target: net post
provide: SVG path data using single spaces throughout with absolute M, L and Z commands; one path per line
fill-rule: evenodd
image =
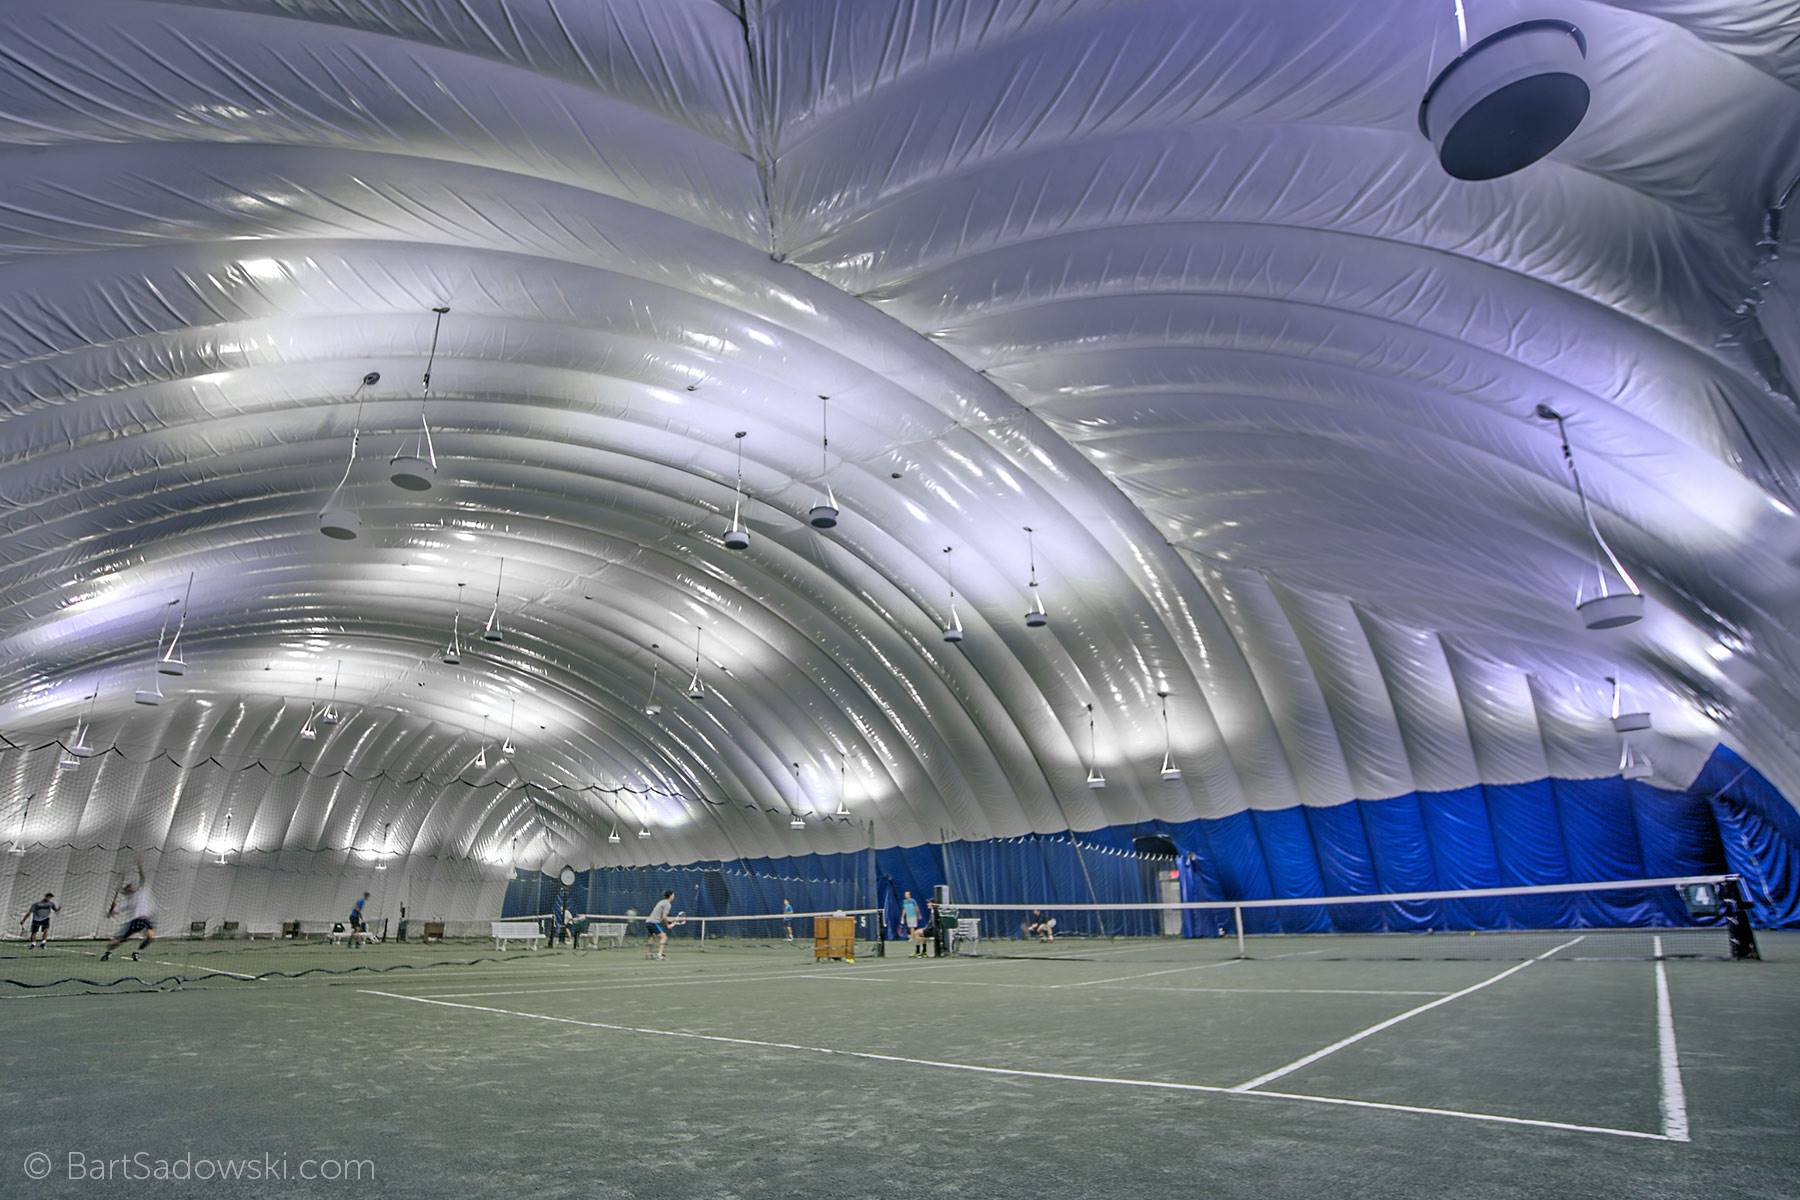
M 706 939 L 707 919 L 702 916 L 699 920 L 699 940 L 702 945 Z
M 1237 958 L 1242 959 L 1247 958 L 1243 918 L 1243 910 L 1241 905 L 1233 905 L 1233 912 L 1237 945 Z

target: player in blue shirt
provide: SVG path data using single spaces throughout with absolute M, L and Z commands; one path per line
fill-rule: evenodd
M 791 921 L 794 910 L 790 900 L 784 897 L 782 904 L 783 921 L 786 941 L 792 942 L 794 938 Z
M 347 940 L 347 946 L 354 949 L 366 936 L 367 928 L 363 910 L 371 893 L 365 892 L 353 905 L 348 922 L 351 936 Z

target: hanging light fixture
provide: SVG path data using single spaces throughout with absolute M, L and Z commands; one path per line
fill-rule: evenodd
M 496 589 L 493 607 L 481 637 L 488 642 L 499 643 L 504 641 L 504 634 L 499 621 L 498 611 L 501 597 L 501 591 L 504 573 L 504 556 L 499 561 L 499 570 L 497 574 Z
M 949 612 L 948 620 L 943 630 L 943 640 L 947 643 L 960 643 L 964 637 L 964 631 L 957 608 L 955 591 L 951 566 L 952 562 L 953 547 L 946 546 L 943 550 L 945 557 L 945 577 L 949 590 Z
M 840 752 L 840 799 L 838 807 L 834 815 L 841 818 L 846 818 L 851 815 L 847 806 L 847 759 L 844 753 Z
M 1043 606 L 1035 567 L 1035 557 L 1032 527 L 1026 526 L 1024 530 L 1027 540 L 1029 571 L 1028 591 L 1032 602 L 1024 617 L 1026 627 L 1037 628 L 1044 627 L 1048 622 L 1047 613 Z
M 315 723 L 319 715 L 318 704 L 318 696 L 319 684 L 322 680 L 322 676 L 316 676 L 313 698 L 309 708 L 309 714 L 300 732 L 300 737 L 305 740 L 315 740 L 317 736 L 317 731 Z
M 516 749 L 512 740 L 516 723 L 516 697 L 511 702 L 507 735 L 500 750 L 504 756 L 510 757 L 516 754 Z
M 1470 45 L 1463 0 L 1454 0 L 1460 51 L 1427 87 L 1418 112 L 1419 129 L 1433 143 L 1443 169 L 1454 178 L 1472 181 L 1490 180 L 1521 170 L 1552 152 L 1578 128 L 1590 105 L 1590 89 L 1584 77 L 1587 42 L 1579 28 L 1565 20 L 1532 19 L 1504 28 Z
M 185 623 L 188 613 L 194 576 L 191 572 L 182 602 L 182 607 L 176 630 L 167 647 L 161 653 L 157 666 L 157 673 L 170 676 L 185 676 L 186 664 L 182 658 L 179 646 L 180 639 L 185 629 Z
M 747 431 L 737 431 L 734 436 L 737 444 L 737 470 L 734 494 L 734 505 L 731 523 L 721 539 L 725 548 L 737 551 L 745 550 L 749 547 L 751 540 L 749 532 L 741 525 L 741 508 L 743 489 L 742 460 L 742 441 L 747 435 Z
M 1622 777 L 1627 780 L 1640 780 L 1650 777 L 1654 772 L 1654 765 L 1648 756 L 1634 747 L 1630 739 L 1626 739 L 1623 744 L 1619 770 Z
M 1180 779 L 1182 774 L 1181 769 L 1174 762 L 1172 756 L 1172 743 L 1168 704 L 1169 691 L 1164 690 L 1157 693 L 1161 701 L 1162 717 L 1165 734 L 1165 753 L 1159 776 L 1165 781 L 1175 781 Z
M 825 491 L 809 511 L 809 524 L 816 529 L 833 529 L 838 523 L 840 512 L 829 480 L 828 396 L 820 395 L 821 406 L 822 460 L 821 481 Z
M 427 418 L 427 408 L 430 395 L 432 371 L 441 330 L 442 317 L 450 311 L 446 305 L 432 308 L 435 315 L 434 329 L 427 365 L 423 374 L 419 434 L 414 438 L 410 450 L 404 441 L 390 461 L 390 479 L 397 486 L 408 491 L 423 491 L 432 488 L 437 465 L 432 437 Z
M 1611 686 L 1611 722 L 1616 732 L 1622 734 L 1647 730 L 1651 728 L 1652 720 L 1649 712 L 1622 712 L 1622 688 L 1617 676 L 1607 676 L 1607 681 Z
M 653 668 L 652 677 L 643 711 L 647 716 L 654 717 L 661 713 L 662 707 L 656 698 L 656 690 L 660 672 L 660 660 L 657 654 L 660 645 L 652 642 Z
M 609 844 L 620 844 L 622 839 L 619 834 L 617 825 L 615 821 L 607 838 Z
M 686 694 L 690 700 L 703 701 L 706 695 L 706 689 L 701 677 L 701 640 L 703 632 L 703 627 L 696 625 L 695 661 L 694 673 Z
M 473 764 L 476 769 L 485 769 L 488 765 L 486 754 L 485 734 L 488 718 L 484 713 L 481 734 L 481 744 Z
M 1576 609 L 1587 628 L 1600 630 L 1615 628 L 1636 622 L 1643 617 L 1644 601 L 1643 593 L 1600 532 L 1580 479 L 1566 431 L 1566 417 L 1541 402 L 1534 410 L 1538 418 L 1555 422 L 1560 438 L 1563 457 L 1572 478 L 1583 516 L 1596 548 L 1595 561 L 1597 588 L 1593 595 L 1583 598 L 1585 582 L 1578 588 Z M 1609 581 L 1606 567 L 1609 562 L 1621 590 L 1616 589 Z
M 795 830 L 803 830 L 807 824 L 799 813 L 800 789 L 799 764 L 795 762 L 791 764 L 792 770 L 793 789 L 790 801 L 791 818 L 788 826 Z
M 215 848 L 216 857 L 213 862 L 218 865 L 227 865 L 227 855 L 229 848 L 229 836 L 232 818 L 232 813 L 228 810 L 225 815 L 223 830 L 219 844 Z
M 365 374 L 351 398 L 358 402 L 350 449 L 345 472 L 319 514 L 319 526 L 321 534 L 335 540 L 353 540 L 358 536 L 361 525 L 359 514 L 346 503 L 340 503 L 341 495 L 353 470 L 360 439 L 360 427 L 363 410 L 361 398 L 362 390 L 379 382 L 380 372 L 370 371 Z
M 92 716 L 97 699 L 98 688 L 86 698 L 87 704 L 83 714 L 79 716 L 70 741 L 57 763 L 58 770 L 70 770 L 78 768 L 82 760 L 93 753 L 86 740 L 92 728 Z
M 385 871 L 387 867 L 387 860 L 391 852 L 391 822 L 383 822 L 383 837 L 382 848 L 378 854 L 376 871 Z
M 641 840 L 645 840 L 651 838 L 652 834 L 646 825 L 640 824 L 640 828 L 636 836 Z
M 440 656 L 442 662 L 447 665 L 460 665 L 462 651 L 462 645 L 460 641 L 460 612 L 465 582 L 458 582 L 456 607 L 454 611 L 452 637 Z
M 1086 785 L 1091 790 L 1100 790 L 1106 787 L 1106 778 L 1099 768 L 1097 760 L 1097 736 L 1093 705 L 1089 702 L 1086 706 L 1090 736 L 1089 770 L 1087 774 Z
M 28 793 L 22 803 L 22 809 L 18 829 L 9 853 L 13 855 L 21 855 L 25 854 L 24 839 L 29 817 L 29 809 L 31 801 L 35 798 L 35 793 Z
M 160 689 L 159 672 L 153 671 L 151 678 L 151 689 L 137 689 L 134 695 L 134 702 L 140 705 L 157 706 L 166 698 Z M 175 605 L 178 601 L 171 599 L 166 606 L 158 637 L 156 658 L 159 663 L 162 659 L 163 641 L 167 631 L 167 608 Z
M 337 661 L 334 671 L 334 680 L 329 701 L 320 715 L 320 723 L 327 726 L 335 726 L 339 721 L 339 715 L 335 705 L 341 673 L 341 660 Z

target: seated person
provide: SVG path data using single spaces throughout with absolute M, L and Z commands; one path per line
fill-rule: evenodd
M 913 946 L 913 957 L 924 957 L 928 955 L 928 946 L 938 935 L 938 922 L 936 901 L 927 901 L 927 916 L 925 924 L 915 926 L 909 929 L 909 938 Z
M 1027 935 L 1036 936 L 1040 942 L 1050 942 L 1054 940 L 1054 931 L 1057 922 L 1054 916 L 1047 917 L 1037 910 L 1033 910 L 1025 928 Z

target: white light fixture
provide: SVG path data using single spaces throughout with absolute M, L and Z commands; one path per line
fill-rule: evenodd
M 1091 790 L 1101 790 L 1107 786 L 1105 777 L 1098 766 L 1097 757 L 1097 737 L 1093 706 L 1090 702 L 1086 706 L 1090 736 L 1089 770 L 1087 774 L 1086 785 Z
M 696 625 L 695 661 L 694 673 L 686 694 L 690 700 L 703 701 L 706 695 L 706 689 L 701 677 L 701 640 L 703 632 L 703 627 Z
M 510 757 L 517 754 L 516 747 L 512 741 L 516 723 L 516 697 L 511 702 L 507 735 L 501 746 L 501 751 L 504 756 Z
M 1159 776 L 1165 781 L 1175 781 L 1181 779 L 1181 769 L 1174 762 L 1172 756 L 1172 742 L 1168 706 L 1168 698 L 1170 693 L 1165 690 L 1157 693 L 1161 701 L 1162 717 L 1165 734 L 1165 753 Z
M 816 529 L 831 529 L 837 525 L 840 513 L 829 479 L 828 396 L 821 394 L 819 398 L 821 402 L 822 459 L 821 482 L 824 489 L 824 495 L 817 499 L 809 511 L 809 524 Z
M 1609 676 L 1606 681 L 1612 686 L 1611 721 L 1616 732 L 1622 734 L 1647 730 L 1651 727 L 1652 721 L 1649 712 L 1622 712 L 1622 688 L 1617 676 Z
M 463 647 L 460 641 L 460 611 L 465 583 L 458 581 L 456 606 L 453 616 L 453 624 L 452 637 L 439 658 L 446 665 L 460 665 Z
M 360 532 L 361 524 L 359 514 L 346 503 L 340 503 L 340 497 L 353 470 L 360 439 L 360 426 L 363 409 L 360 397 L 364 388 L 375 385 L 380 379 L 379 372 L 371 371 L 364 375 L 352 398 L 358 401 L 356 419 L 353 425 L 351 445 L 345 471 L 338 484 L 327 500 L 318 517 L 320 531 L 324 536 L 336 540 L 354 540 Z
M 148 689 L 138 688 L 134 695 L 134 703 L 146 706 L 158 706 L 166 699 L 160 688 L 159 672 L 153 671 L 151 678 L 152 686 Z M 162 658 L 164 636 L 167 634 L 167 607 L 172 607 L 178 602 L 172 598 L 165 610 L 162 623 L 159 629 L 156 658 L 159 663 Z
M 488 716 L 484 713 L 482 724 L 480 749 L 472 765 L 477 769 L 485 769 L 488 765 L 486 754 L 485 734 Z
M 383 822 L 383 839 L 382 848 L 379 853 L 376 870 L 381 871 L 387 870 L 387 861 L 391 853 L 391 822 Z
M 501 627 L 498 614 L 504 573 L 504 557 L 499 559 L 494 605 L 482 634 L 483 640 L 495 643 L 504 642 L 504 633 Z
M 317 736 L 316 721 L 319 715 L 318 698 L 319 683 L 322 682 L 322 676 L 316 676 L 314 694 L 309 709 L 309 715 L 304 723 L 299 736 L 305 740 L 315 740 Z
M 653 668 L 652 677 L 643 709 L 644 714 L 651 717 L 655 717 L 661 713 L 662 707 L 656 698 L 656 690 L 660 672 L 660 661 L 656 654 L 659 649 L 659 644 L 652 642 Z
M 1620 775 L 1627 780 L 1640 780 L 1650 777 L 1654 772 L 1654 766 L 1649 757 L 1636 749 L 1628 739 L 1623 745 L 1620 766 Z
M 742 467 L 742 441 L 747 435 L 747 431 L 739 431 L 734 434 L 737 446 L 737 469 L 733 512 L 730 524 L 723 536 L 722 542 L 725 548 L 737 551 L 745 550 L 749 547 L 751 540 L 749 532 L 741 525 L 741 508 L 743 488 Z
M 335 705 L 341 673 L 341 660 L 339 660 L 334 670 L 334 681 L 330 700 L 320 715 L 320 723 L 327 726 L 335 726 L 339 721 L 339 715 Z
M 29 815 L 29 808 L 31 801 L 35 798 L 35 793 L 28 793 L 22 803 L 22 808 L 17 832 L 14 838 L 12 847 L 9 852 L 13 855 L 21 855 L 25 854 L 24 841 Z
M 215 849 L 216 856 L 214 862 L 218 865 L 227 865 L 227 855 L 229 848 L 229 836 L 232 818 L 232 814 L 228 809 L 224 819 L 224 826 L 220 844 Z
M 430 395 L 431 378 L 443 315 L 450 311 L 446 305 L 432 308 L 435 318 L 434 329 L 427 365 L 423 374 L 419 434 L 414 438 L 410 449 L 404 441 L 390 460 L 390 479 L 397 486 L 408 491 L 425 491 L 432 487 L 437 467 L 432 437 L 427 418 L 427 408 Z
M 791 818 L 789 824 L 790 829 L 799 830 L 804 829 L 806 823 L 799 813 L 800 787 L 799 764 L 795 762 L 791 764 L 792 770 L 793 789 L 790 799 L 790 806 Z
M 180 639 L 185 629 L 185 623 L 188 613 L 194 576 L 191 572 L 182 602 L 182 609 L 176 630 L 167 647 L 161 651 L 157 666 L 158 674 L 178 677 L 185 675 L 186 665 L 182 658 L 179 646 Z
M 851 815 L 847 805 L 847 757 L 840 751 L 840 801 L 834 816 L 842 818 L 846 818 Z
M 617 826 L 615 822 L 608 836 L 608 840 L 609 844 L 620 844 L 622 840 L 618 832 Z
M 92 716 L 98 694 L 97 689 L 87 698 L 87 706 L 83 715 L 79 716 L 70 741 L 56 764 L 59 770 L 72 770 L 78 768 L 82 760 L 93 753 L 86 740 L 92 726 Z
M 1595 593 L 1584 599 L 1585 580 L 1578 589 L 1576 608 L 1587 628 L 1601 630 L 1620 627 L 1641 620 L 1644 610 L 1643 593 L 1600 532 L 1580 479 L 1566 431 L 1566 417 L 1541 402 L 1534 411 L 1540 419 L 1556 422 L 1564 460 L 1572 478 L 1584 519 L 1596 548 L 1595 563 L 1597 586 Z M 1606 569 L 1607 562 L 1611 565 L 1614 577 L 1622 590 L 1609 581 Z
M 1035 557 L 1032 527 L 1026 526 L 1024 530 L 1027 540 L 1029 571 L 1028 591 L 1032 602 L 1024 616 L 1026 627 L 1037 628 L 1044 627 L 1049 621 L 1042 602 L 1035 566 Z
M 964 631 L 956 605 L 956 593 L 953 582 L 952 565 L 953 547 L 946 546 L 943 550 L 945 557 L 945 577 L 949 592 L 948 619 L 943 629 L 943 640 L 947 643 L 960 643 L 964 637 Z
M 1418 113 L 1419 130 L 1433 143 L 1444 171 L 1460 180 L 1483 181 L 1511 174 L 1547 156 L 1576 130 L 1588 110 L 1591 92 L 1584 77 L 1586 41 L 1578 27 L 1564 20 L 1532 19 L 1499 30 L 1470 46 L 1462 0 L 1455 0 L 1460 53 L 1437 75 L 1424 94 Z
M 650 830 L 645 826 L 640 826 L 637 836 L 640 840 L 649 839 L 652 835 Z

